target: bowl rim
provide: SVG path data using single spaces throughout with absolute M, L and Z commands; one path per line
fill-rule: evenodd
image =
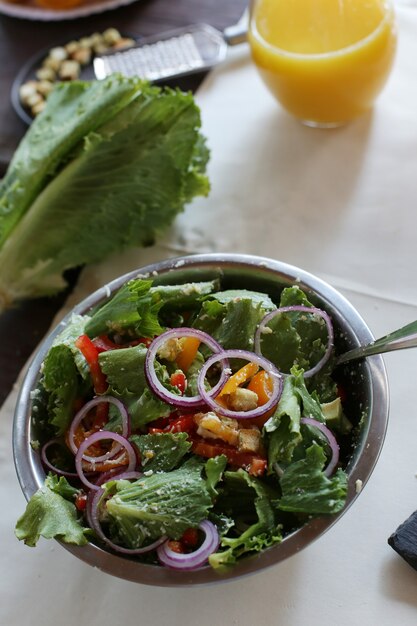
M 175 257 L 125 273 L 92 293 L 76 305 L 44 339 L 41 343 L 28 367 L 17 398 L 13 424 L 12 442 L 15 467 L 20 486 L 27 500 L 42 486 L 45 475 L 38 453 L 31 447 L 31 392 L 36 386 L 41 365 L 56 336 L 61 333 L 74 314 L 80 315 L 108 299 L 125 282 L 136 277 L 153 277 L 197 269 L 204 271 L 219 269 L 224 272 L 232 269 L 241 272 L 261 272 L 263 278 L 270 278 L 272 283 L 280 279 L 297 283 L 301 287 L 316 294 L 324 306 L 338 322 L 348 319 L 353 341 L 357 345 L 374 340 L 372 333 L 359 313 L 341 293 L 322 279 L 293 265 L 265 257 L 243 254 L 223 253 L 209 253 Z M 179 572 L 160 566 L 144 564 L 129 558 L 112 553 L 92 543 L 82 546 L 69 545 L 57 540 L 64 548 L 86 563 L 114 576 L 133 582 L 155 586 L 180 587 L 192 585 L 204 585 L 232 580 L 264 570 L 290 557 L 309 545 L 330 529 L 355 501 L 371 475 L 381 452 L 388 424 L 389 402 L 389 387 L 383 358 L 379 355 L 366 358 L 364 365 L 369 386 L 369 418 L 367 432 L 347 466 L 349 482 L 346 506 L 336 515 L 315 518 L 285 538 L 281 543 L 255 555 L 246 557 L 229 569 L 221 572 L 208 566 L 192 572 Z

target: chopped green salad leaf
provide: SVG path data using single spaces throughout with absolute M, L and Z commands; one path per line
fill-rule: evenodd
M 79 491 L 70 486 L 65 478 L 50 474 L 45 480 L 44 485 L 33 495 L 28 504 L 25 513 L 17 520 L 15 533 L 17 538 L 24 541 L 26 545 L 35 546 L 42 535 L 45 539 L 57 538 L 71 544 L 83 545 L 88 542 L 86 534 L 87 530 L 80 525 L 75 504 L 69 500 Z
M 203 465 L 199 463 L 187 462 L 179 468 L 165 473 L 156 473 L 149 476 L 145 476 L 131 484 L 126 481 L 112 481 L 106 485 L 106 494 L 111 496 L 106 503 L 106 511 L 116 526 L 120 526 L 119 521 L 123 519 L 123 530 L 128 525 L 138 528 L 136 545 L 140 546 L 145 539 L 156 539 L 163 535 L 167 534 L 174 539 L 179 539 L 188 528 L 197 526 L 202 521 L 207 518 L 209 510 L 213 505 L 202 474 Z

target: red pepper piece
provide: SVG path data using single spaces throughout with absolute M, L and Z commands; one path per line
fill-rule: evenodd
M 267 460 L 264 458 L 254 453 L 240 451 L 226 444 L 220 443 L 210 443 L 199 437 L 194 436 L 192 439 L 192 449 L 194 453 L 205 458 L 212 458 L 221 455 L 225 455 L 230 465 L 246 469 L 250 475 L 260 476 L 264 474 L 267 468 Z
M 101 394 L 105 393 L 108 387 L 107 380 L 100 367 L 98 358 L 99 354 L 99 350 L 87 335 L 80 335 L 75 342 L 76 347 L 81 351 L 89 366 L 95 392 Z
M 177 553 L 181 554 L 185 553 L 185 551 L 183 545 L 180 541 L 173 540 L 169 540 L 168 543 L 169 548 L 174 552 Z
M 194 548 L 198 545 L 199 541 L 199 536 L 198 529 L 196 528 L 188 528 L 183 534 L 181 538 L 181 543 L 187 548 Z
M 87 494 L 81 491 L 76 496 L 75 501 L 75 505 L 78 511 L 83 511 L 86 509 L 87 501 Z
M 185 375 L 181 370 L 177 370 L 171 375 L 170 380 L 170 384 L 175 387 L 177 387 L 182 395 L 184 394 L 187 387 L 187 380 Z

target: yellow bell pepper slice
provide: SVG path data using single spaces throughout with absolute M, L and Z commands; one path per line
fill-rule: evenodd
M 235 373 L 231 376 L 225 384 L 217 397 L 218 398 L 225 395 L 229 395 L 235 392 L 238 387 L 242 385 L 249 380 L 258 372 L 259 368 L 257 364 L 249 362 Z
M 194 337 L 187 337 L 182 340 L 182 349 L 176 360 L 177 365 L 183 372 L 187 372 L 187 371 L 194 360 L 201 342 L 200 340 Z

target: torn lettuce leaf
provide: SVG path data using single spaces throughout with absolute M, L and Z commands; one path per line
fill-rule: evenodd
M 188 527 L 197 527 L 208 515 L 212 502 L 205 481 L 202 475 L 203 464 L 192 460 L 183 464 L 180 468 L 164 473 L 155 473 L 149 476 L 145 476 L 130 484 L 125 481 L 111 481 L 106 484 L 106 495 L 110 496 L 106 503 L 106 512 L 111 520 L 111 531 L 116 539 L 127 542 L 136 532 L 135 547 L 148 540 L 156 539 L 164 535 L 174 539 L 179 539 Z M 126 532 L 126 528 L 133 528 L 135 532 L 131 534 Z
M 250 298 L 242 299 L 232 299 L 223 304 L 216 300 L 203 302 L 201 311 L 193 322 L 193 327 L 206 332 L 222 345 L 224 349 L 240 349 L 253 351 L 254 345 L 254 337 L 256 329 L 265 314 L 265 310 L 260 302 L 253 302 Z
M 105 375 L 109 384 L 108 394 L 118 397 L 125 405 L 131 418 L 131 426 L 133 430 L 140 429 L 148 423 L 160 417 L 168 417 L 172 411 L 172 407 L 153 394 L 147 384 L 145 374 L 145 361 L 147 348 L 142 344 L 135 346 L 102 352 L 99 356 L 100 367 Z M 107 427 L 111 430 L 118 430 L 120 423 L 120 413 L 111 411 L 111 418 Z M 164 381 L 164 384 L 168 384 L 169 378 L 165 368 L 156 361 L 155 369 L 160 379 Z M 173 391 L 176 389 L 168 387 Z
M 128 331 L 133 332 L 136 336 L 153 337 L 163 332 L 159 317 L 160 310 L 164 308 L 171 309 L 193 308 L 205 296 L 213 291 L 218 285 L 217 281 L 209 281 L 198 283 L 188 283 L 180 285 L 167 285 L 153 286 L 153 280 L 139 278 L 130 280 L 117 291 L 110 301 L 106 303 L 93 314 L 86 327 L 86 333 L 91 337 L 109 333 L 122 333 Z
M 212 498 L 216 498 L 218 495 L 217 485 L 221 480 L 227 464 L 227 457 L 224 455 L 220 455 L 215 457 L 207 459 L 205 466 L 206 482 L 208 490 Z
M 89 319 L 89 315 L 77 315 L 73 314 L 69 322 L 60 334 L 55 339 L 52 346 L 65 345 L 72 352 L 75 364 L 82 378 L 89 381 L 90 379 L 90 369 L 85 358 L 79 349 L 74 345 L 77 338 L 84 334 L 86 325 Z
M 281 526 L 278 520 L 276 508 L 273 504 L 277 494 L 258 479 L 250 475 L 245 471 L 241 469 L 234 472 L 227 471 L 224 475 L 224 484 L 221 489 L 223 501 L 226 506 L 224 512 L 235 520 L 235 526 L 239 523 L 240 516 L 246 527 L 238 537 L 228 536 L 223 536 L 221 540 L 221 549 L 209 557 L 209 562 L 213 569 L 233 565 L 244 553 L 259 552 L 275 544 L 280 543 L 282 539 Z M 249 522 L 248 514 L 252 513 L 252 518 Z M 213 512 L 217 512 L 216 507 L 220 505 L 218 502 Z
M 147 349 L 142 343 L 136 346 L 105 351 L 99 354 L 99 361 L 100 367 L 106 378 L 109 385 L 108 394 L 111 395 L 124 396 L 130 394 L 136 396 L 140 396 L 147 387 L 144 368 Z
M 274 471 L 274 464 L 287 465 L 292 461 L 294 452 L 299 445 L 303 445 L 300 429 L 301 417 L 311 417 L 320 422 L 324 422 L 321 406 L 315 391 L 311 395 L 306 387 L 303 375 L 303 371 L 296 367 L 292 367 L 290 375 L 285 378 L 282 395 L 274 413 L 265 424 L 264 429 L 268 436 L 268 466 L 270 472 Z M 319 432 L 317 437 L 322 438 Z
M 47 539 L 56 538 L 68 543 L 79 545 L 84 545 L 88 542 L 87 535 L 90 531 L 82 526 L 78 518 L 77 509 L 72 501 L 78 490 L 71 487 L 64 477 L 59 478 L 50 473 L 46 478 L 43 486 L 31 497 L 23 514 L 16 523 L 15 534 L 19 540 L 23 540 L 26 545 L 34 547 L 41 536 Z
M 48 394 L 47 406 L 48 420 L 49 424 L 53 426 L 56 435 L 62 435 L 68 428 L 74 416 L 74 403 L 79 394 L 80 386 L 80 378 L 71 349 L 64 344 L 52 346 L 45 359 L 41 381 L 43 388 Z
M 276 306 L 268 295 L 261 292 L 257 292 L 245 289 L 229 289 L 227 290 L 221 291 L 214 293 L 210 296 L 210 299 L 214 299 L 223 304 L 233 301 L 246 300 L 250 300 L 255 304 L 260 304 L 266 313 L 276 308 Z
M 279 402 L 274 414 L 269 419 L 265 424 L 264 429 L 268 437 L 268 463 L 269 471 L 272 472 L 275 463 L 290 463 L 295 448 L 301 440 L 300 421 L 302 415 L 299 397 L 295 392 L 295 376 L 287 376 L 284 381 L 283 391 Z
M 103 334 L 114 333 L 122 333 L 128 330 L 132 331 L 136 336 L 151 337 L 160 334 L 163 330 L 158 321 L 158 315 L 161 305 L 152 299 L 150 292 L 153 280 L 133 279 L 124 284 L 113 296 L 110 300 L 96 310 L 87 324 L 85 331 L 88 336 L 93 338 Z
M 322 318 L 302 312 L 288 312 L 276 315 L 265 328 L 270 330 L 261 336 L 261 346 L 262 354 L 277 366 L 282 372 L 289 373 L 294 364 L 306 371 L 315 365 L 323 355 L 327 346 L 327 328 Z M 280 302 L 280 307 L 294 306 L 299 305 L 312 307 L 305 293 L 296 285 L 282 290 Z
M 182 432 L 174 433 L 169 432 L 165 433 L 138 435 L 132 435 L 129 440 L 136 446 L 140 453 L 141 465 L 144 472 L 169 472 L 178 466 L 191 447 L 191 442 L 188 441 L 187 433 Z
M 314 442 L 306 451 L 306 457 L 289 465 L 284 472 L 280 480 L 282 495 L 278 504 L 280 510 L 297 513 L 303 513 L 312 515 L 335 514 L 342 510 L 346 502 L 347 490 L 347 477 L 345 472 L 340 469 L 330 478 L 326 477 L 323 471 L 326 461 L 326 457 L 321 446 Z

